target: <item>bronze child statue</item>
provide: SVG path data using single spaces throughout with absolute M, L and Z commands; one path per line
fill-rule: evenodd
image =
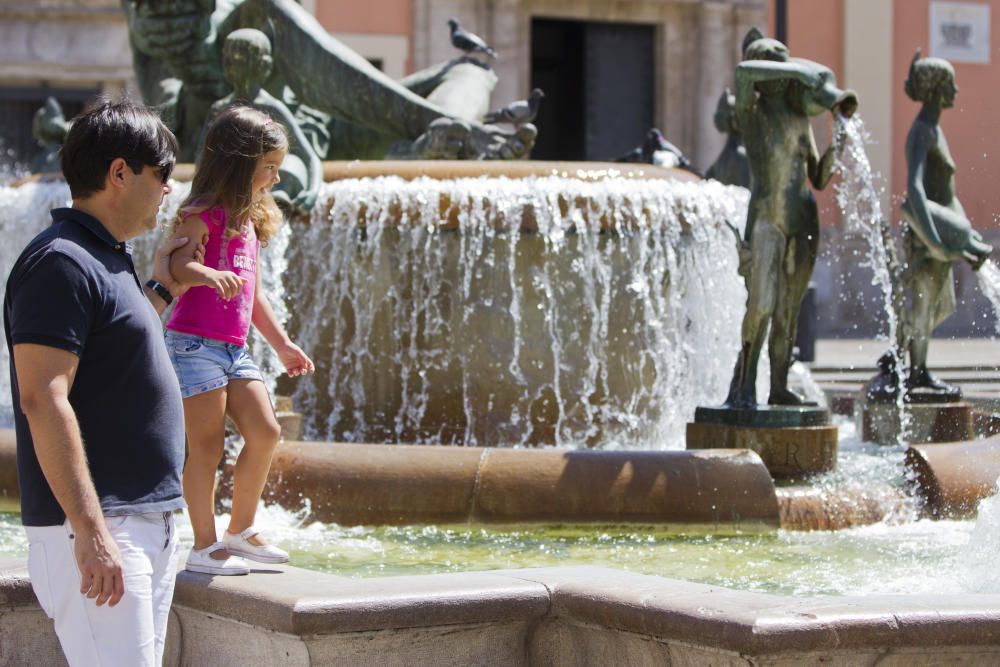
M 291 138 L 289 150 L 281 170 L 281 181 L 274 191 L 274 198 L 283 208 L 307 215 L 315 203 L 322 180 L 322 163 L 288 107 L 264 89 L 263 84 L 271 75 L 273 63 L 270 41 L 265 34 L 257 30 L 248 28 L 233 31 L 225 39 L 222 56 L 224 75 L 234 91 L 212 105 L 207 116 L 205 128 L 199 141 L 198 156 L 200 160 L 205 131 L 216 116 L 234 103 L 244 103 L 266 114 L 286 128 Z
M 910 309 L 900 309 L 896 354 L 910 353 L 905 397 L 909 401 L 953 401 L 961 398 L 960 390 L 935 378 L 927 368 L 928 345 L 933 330 L 955 311 L 956 303 L 952 263 L 964 259 L 977 271 L 993 250 L 972 227 L 956 194 L 954 175 L 956 168 L 939 122 L 943 110 L 952 107 L 958 90 L 952 65 L 940 58 L 921 58 L 919 48 L 914 55 L 904 87 L 908 97 L 923 104 L 909 131 L 906 142 L 907 194 L 900 211 L 906 224 L 903 234 L 906 263 L 901 273 L 900 293 L 910 293 Z M 898 392 L 895 359 L 888 353 L 879 360 L 880 372 L 869 385 L 868 397 L 894 399 Z
M 835 137 L 830 147 L 819 156 L 809 119 L 827 110 L 850 117 L 859 104 L 855 93 L 836 89 L 833 71 L 814 62 L 790 57 L 786 46 L 752 29 L 744 41 L 744 58 L 735 71 L 735 122 L 744 139 L 751 172 L 751 193 L 741 259 L 741 271 L 746 279 L 748 298 L 741 333 L 741 347 L 725 406 L 733 408 L 755 408 L 757 404 L 755 386 L 759 356 L 769 328 L 770 392 L 768 402 L 772 405 L 804 405 L 804 400 L 788 388 L 788 372 L 791 365 L 797 315 L 816 259 L 819 234 L 818 209 L 809 185 L 822 190 L 831 179 L 835 153 L 841 147 L 841 137 Z

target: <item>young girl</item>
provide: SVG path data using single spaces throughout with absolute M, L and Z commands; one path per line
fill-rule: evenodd
M 256 509 L 281 432 L 259 370 L 244 346 L 251 322 L 276 351 L 290 377 L 314 371 L 313 361 L 291 341 L 277 320 L 261 287 L 257 258 L 260 244 L 272 238 L 283 218 L 270 193 L 289 145 L 285 130 L 264 113 L 237 105 L 221 113 L 207 130 L 204 149 L 189 195 L 179 212 L 174 235 L 197 239 L 207 238 L 203 264 L 194 259 L 195 243 L 189 243 L 171 257 L 171 274 L 194 286 L 180 298 L 166 326 L 166 342 L 182 391 L 189 451 L 183 474 L 183 489 L 194 533 L 194 544 L 186 563 L 187 570 L 220 575 L 248 574 L 249 569 L 242 558 L 268 563 L 287 562 L 287 553 L 265 541 L 253 526 Z M 215 473 L 224 449 L 224 417 L 228 412 L 246 441 L 235 465 L 231 519 L 221 541 L 217 540 L 214 516 Z

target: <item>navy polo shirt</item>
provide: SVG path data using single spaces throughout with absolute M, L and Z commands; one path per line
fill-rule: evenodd
M 14 265 L 7 282 L 4 306 L 6 344 L 11 352 L 10 366 L 17 445 L 17 462 L 23 524 L 30 526 L 59 525 L 66 519 L 39 466 L 26 417 L 21 409 L 12 347 L 17 344 L 32 343 L 69 351 L 79 357 L 78 369 L 68 397 L 81 430 L 90 472 L 105 515 L 122 515 L 175 510 L 184 506 L 180 481 L 184 455 L 183 407 L 179 386 L 164 344 L 160 319 L 145 296 L 127 244 L 118 242 L 96 218 L 74 208 L 53 209 L 53 224 L 30 242 Z

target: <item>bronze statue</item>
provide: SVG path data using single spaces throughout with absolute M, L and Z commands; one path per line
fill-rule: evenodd
M 919 48 L 913 58 L 905 85 L 905 93 L 922 106 L 908 134 L 906 142 L 907 175 L 907 194 L 900 210 L 907 225 L 903 233 L 906 264 L 902 274 L 904 289 L 910 292 L 910 308 L 901 313 L 899 348 L 909 351 L 909 371 L 905 386 L 910 396 L 918 389 L 927 398 L 935 397 L 954 400 L 961 397 L 960 390 L 937 379 L 927 369 L 927 356 L 929 340 L 934 329 L 954 312 L 956 304 L 952 266 L 955 260 L 965 260 L 977 271 L 988 258 L 992 249 L 972 227 L 956 194 L 954 174 L 956 168 L 939 122 L 942 111 L 953 106 L 958 90 L 952 65 L 940 58 L 920 58 Z
M 771 364 L 769 404 L 776 405 L 803 405 L 805 401 L 787 387 L 798 312 L 816 259 L 819 231 L 817 204 L 808 184 L 822 190 L 831 178 L 835 154 L 843 140 L 838 135 L 820 158 L 818 154 L 809 118 L 827 110 L 849 116 L 858 108 L 855 93 L 837 89 L 832 71 L 818 63 L 789 57 L 787 46 L 776 40 L 764 38 L 759 31 L 752 30 L 744 41 L 744 60 L 735 69 L 735 124 L 743 135 L 751 172 L 751 191 L 740 270 L 747 282 L 748 300 L 741 333 L 742 343 L 725 406 L 736 408 L 754 408 L 757 404 L 755 387 L 758 359 L 769 328 L 769 355 Z
M 306 137 L 288 107 L 261 87 L 271 74 L 273 62 L 270 43 L 266 35 L 256 29 L 238 29 L 226 36 L 223 51 L 223 66 L 226 79 L 232 87 L 233 92 L 215 103 L 210 108 L 199 144 L 197 157 L 200 158 L 205 132 L 213 119 L 233 103 L 242 102 L 264 112 L 287 129 L 291 140 L 289 150 L 281 169 L 281 181 L 273 190 L 275 200 L 285 208 L 307 213 L 315 203 L 319 188 L 322 183 L 322 164 L 311 143 Z
M 716 180 L 724 184 L 741 186 L 746 188 L 750 188 L 750 169 L 745 148 L 743 144 L 742 136 L 737 126 L 734 112 L 735 102 L 735 97 L 730 89 L 726 88 L 719 99 L 713 120 L 716 127 L 720 132 L 727 135 L 726 143 L 716 160 L 707 171 L 706 177 Z
M 128 20 L 135 70 L 144 99 L 158 108 L 181 142 L 180 160 L 192 160 L 200 133 L 212 104 L 232 92 L 222 72 L 222 45 L 228 34 L 240 28 L 256 28 L 267 34 L 273 49 L 274 71 L 262 88 L 288 108 L 321 158 L 382 158 L 389 146 L 398 141 L 451 146 L 453 157 L 517 158 L 527 154 L 533 145 L 534 132 L 508 133 L 473 120 L 485 110 L 496 79 L 480 65 L 461 59 L 395 82 L 331 36 L 293 0 L 173 0 L 169 2 L 121 0 Z M 462 79 L 461 95 L 451 92 L 434 100 L 434 91 L 456 78 Z M 450 136 L 449 142 L 436 141 L 424 136 L 428 131 Z M 445 121 L 428 130 L 432 122 L 442 118 L 455 121 L 450 125 Z M 456 106 L 445 108 L 439 106 L 445 99 Z

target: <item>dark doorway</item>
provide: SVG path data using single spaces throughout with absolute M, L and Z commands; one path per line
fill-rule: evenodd
M 548 160 L 609 160 L 639 145 L 654 122 L 654 46 L 655 28 L 648 25 L 533 19 L 531 37 L 532 87 L 539 87 L 546 93 L 536 123 L 540 131 L 531 157 Z

